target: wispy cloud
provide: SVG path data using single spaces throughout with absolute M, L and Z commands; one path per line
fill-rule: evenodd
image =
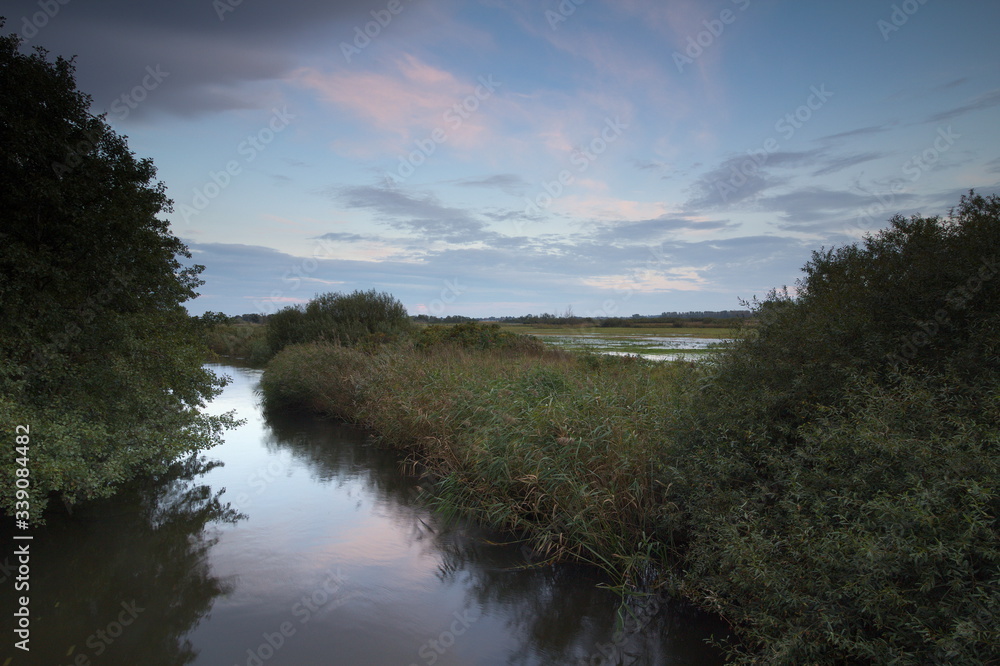
M 505 173 L 477 178 L 469 178 L 452 181 L 457 185 L 462 187 L 495 188 L 512 195 L 518 195 L 528 190 L 530 185 L 525 179 L 518 175 L 509 173 Z
M 848 155 L 829 159 L 826 165 L 819 169 L 811 173 L 813 177 L 825 176 L 859 164 L 885 157 L 884 153 L 872 151 L 870 152 L 852 155 Z
M 817 141 L 835 141 L 860 137 L 883 133 L 891 130 L 898 125 L 898 121 L 891 121 L 881 125 L 868 126 L 846 131 L 820 137 Z
M 362 185 L 333 188 L 326 191 L 347 208 L 369 210 L 382 222 L 392 228 L 430 241 L 438 240 L 456 243 L 465 243 L 484 240 L 494 235 L 486 229 L 486 224 L 467 211 L 443 205 L 435 195 L 428 193 L 411 193 L 395 187 Z
M 942 112 L 931 115 L 923 122 L 930 123 L 934 123 L 941 122 L 952 119 L 970 112 L 980 110 L 991 108 L 1000 104 L 1000 88 L 979 95 L 967 103 Z
M 450 72 L 430 65 L 409 54 L 404 54 L 379 71 L 364 71 L 351 68 L 325 72 L 312 67 L 299 70 L 295 77 L 302 86 L 313 91 L 329 104 L 349 112 L 358 120 L 384 135 L 394 135 L 397 139 L 393 148 L 399 150 L 415 139 L 423 139 L 437 130 L 446 132 L 448 145 L 468 147 L 482 143 L 490 133 L 486 110 L 473 113 L 455 111 L 455 107 L 482 85 L 476 80 L 461 80 Z

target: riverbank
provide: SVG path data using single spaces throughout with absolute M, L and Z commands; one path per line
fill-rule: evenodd
M 727 633 L 720 621 L 659 596 L 633 600 L 626 622 L 618 622 L 619 596 L 599 586 L 609 581 L 599 570 L 571 563 L 537 567 L 521 544 L 467 521 L 446 521 L 419 499 L 418 478 L 404 472 L 399 451 L 371 445 L 369 433 L 338 421 L 288 413 L 264 416 L 255 392 L 260 370 L 213 364 L 206 369 L 233 379 L 205 410 L 214 415 L 234 410 L 244 420 L 206 455 L 186 459 L 156 478 L 130 483 L 112 498 L 76 504 L 71 515 L 59 504 L 31 534 L 31 653 L 29 661 L 0 659 L 0 664 L 190 666 L 478 664 L 533 666 L 626 662 L 651 666 L 718 666 L 724 659 L 704 639 Z M 14 521 L 0 521 L 1 561 L 17 562 Z M 10 584 L 0 586 L 0 607 L 16 610 L 20 593 Z
M 730 655 L 741 663 L 794 664 L 893 663 L 1000 664 L 1000 400 L 1000 281 L 995 279 L 1000 245 L 1000 199 L 969 195 L 948 218 L 894 217 L 889 228 L 853 246 L 813 253 L 793 296 L 782 289 L 753 304 L 753 323 L 702 362 L 657 364 L 636 358 L 552 351 L 535 339 L 468 322 L 392 338 L 373 329 L 351 349 L 321 341 L 343 338 L 336 328 L 316 328 L 309 344 L 285 346 L 270 363 L 261 382 L 266 402 L 276 408 L 300 405 L 368 425 L 393 446 L 405 447 L 433 473 L 429 494 L 439 506 L 528 534 L 542 558 L 571 555 L 602 565 L 622 582 L 660 585 L 727 619 L 742 639 Z
M 786 319 L 701 363 L 672 363 L 554 350 L 530 341 L 491 350 L 450 344 L 398 344 L 363 350 L 320 342 L 288 346 L 269 363 L 260 384 L 267 407 L 279 411 L 302 408 L 372 428 L 385 445 L 407 450 L 411 461 L 428 472 L 424 495 L 444 513 L 465 514 L 527 540 L 534 564 L 573 557 L 605 568 L 623 589 L 635 585 L 660 587 L 726 619 L 740 638 L 731 656 L 739 663 L 837 663 L 862 661 L 916 663 L 947 653 L 949 663 L 978 663 L 997 652 L 997 497 L 990 484 L 996 477 L 1000 396 L 969 390 L 965 379 L 950 375 L 850 374 L 834 395 L 818 394 L 830 385 L 831 370 L 813 372 L 817 347 L 806 343 L 774 356 L 774 335 L 799 339 Z
M 486 523 L 528 535 L 539 559 L 559 559 L 569 555 L 598 564 L 628 583 L 637 581 L 653 562 L 667 561 L 677 509 L 665 500 L 670 489 L 661 482 L 671 449 L 663 434 L 676 426 L 669 406 L 679 401 L 678 382 L 693 371 L 685 365 L 651 363 L 634 358 L 573 354 L 537 347 L 530 350 L 483 350 L 444 345 L 428 349 L 386 348 L 375 354 L 320 343 L 287 348 L 269 364 L 260 386 L 267 405 L 277 409 L 298 407 L 359 423 L 373 429 L 385 444 L 405 449 L 438 479 L 433 500 L 442 508 L 471 512 Z
M 684 322 L 679 325 L 642 323 L 629 326 L 609 326 L 550 324 L 500 324 L 498 330 L 506 334 L 533 337 L 556 349 L 625 355 L 634 355 L 656 360 L 698 359 L 710 348 L 728 340 L 736 333 L 739 325 L 752 326 L 753 322 L 734 320 L 731 326 L 706 325 L 699 322 Z M 235 323 L 220 323 L 206 327 L 204 334 L 205 345 L 215 356 L 208 360 L 232 358 L 245 360 L 260 368 L 278 351 L 268 340 L 268 328 L 266 324 L 239 321 Z M 448 330 L 453 325 L 417 323 L 414 327 L 414 336 L 425 330 Z M 475 326 L 490 326 L 475 322 Z

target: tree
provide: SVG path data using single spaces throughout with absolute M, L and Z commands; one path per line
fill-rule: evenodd
M 224 313 L 211 311 L 207 311 L 197 318 L 200 324 L 204 327 L 208 328 L 220 325 L 226 325 L 238 321 L 239 317 L 230 317 Z
M 289 306 L 268 317 L 268 342 L 273 355 L 288 345 L 321 340 L 350 346 L 369 341 L 388 341 L 412 330 L 413 325 L 402 303 L 390 294 L 372 289 L 367 291 L 358 290 L 348 294 L 333 292 L 318 295 L 304 306 Z
M 60 57 L 51 63 L 44 48 L 22 55 L 19 36 L 0 37 L 0 183 L 0 308 L 0 432 L 12 438 L 18 424 L 29 427 L 24 469 L 29 469 L 30 487 L 21 499 L 11 483 L 0 484 L 0 508 L 12 514 L 30 502 L 29 519 L 39 521 L 50 493 L 58 493 L 68 503 L 111 494 L 120 483 L 141 474 L 161 470 L 177 457 L 218 443 L 222 429 L 235 423 L 231 416 L 211 417 L 199 413 L 206 401 L 218 393 L 225 382 L 202 367 L 196 324 L 180 304 L 196 295 L 201 267 L 180 264 L 192 255 L 160 216 L 172 208 L 150 158 L 137 159 L 102 117 L 90 114 L 91 97 L 76 89 L 73 61 Z M 16 462 L 7 455 L 0 464 L 6 479 L 14 479 Z
M 310 339 L 323 339 L 349 345 L 356 344 L 372 337 L 393 338 L 410 330 L 412 323 L 402 303 L 390 294 L 372 289 L 367 291 L 358 290 L 348 294 L 338 292 L 321 294 L 312 299 L 305 308 L 305 317 L 311 329 Z

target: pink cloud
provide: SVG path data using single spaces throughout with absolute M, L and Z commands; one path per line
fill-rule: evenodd
M 384 71 L 345 71 L 325 72 L 312 68 L 300 69 L 296 76 L 299 84 L 316 92 L 324 101 L 355 116 L 379 132 L 393 137 L 382 148 L 393 149 L 412 148 L 412 141 L 429 139 L 435 131 L 442 132 L 448 145 L 466 148 L 482 144 L 491 134 L 489 126 L 489 108 L 498 90 L 490 91 L 477 80 L 467 81 L 459 80 L 450 72 L 432 66 L 409 54 L 403 54 Z

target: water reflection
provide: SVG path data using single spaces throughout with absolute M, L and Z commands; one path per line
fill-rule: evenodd
M 309 467 L 312 478 L 342 487 L 349 481 L 360 481 L 377 500 L 382 512 L 396 524 L 409 549 L 435 562 L 434 576 L 442 587 L 462 590 L 462 599 L 453 601 L 452 617 L 486 619 L 503 638 L 486 642 L 471 661 L 448 661 L 449 655 L 424 642 L 412 663 L 431 663 L 578 664 L 721 664 L 719 653 L 702 642 L 710 634 L 724 635 L 727 629 L 719 620 L 662 597 L 632 599 L 627 609 L 620 609 L 620 597 L 598 585 L 611 582 L 598 569 L 570 564 L 539 566 L 529 551 L 515 543 L 504 543 L 507 537 L 469 524 L 447 524 L 418 505 L 417 480 L 400 473 L 400 455 L 374 446 L 364 434 L 347 425 L 300 416 L 268 414 L 267 423 L 271 430 L 265 445 L 272 451 L 286 450 Z
M 719 654 L 700 640 L 713 632 L 725 633 L 725 627 L 716 619 L 661 596 L 631 598 L 623 609 L 619 595 L 597 586 L 611 582 L 593 567 L 570 564 L 535 566 L 523 559 L 524 551 L 514 545 L 498 545 L 474 528 L 473 533 L 451 538 L 447 535 L 438 541 L 443 558 L 441 570 L 443 580 L 464 578 L 470 603 L 507 619 L 507 629 L 520 638 L 521 644 L 507 659 L 508 664 L 719 664 Z
M 701 639 L 723 628 L 712 620 L 661 601 L 634 605 L 635 618 L 616 635 L 618 597 L 596 586 L 605 580 L 594 569 L 576 565 L 539 566 L 516 544 L 502 544 L 503 537 L 468 524 L 446 524 L 418 502 L 418 480 L 401 473 L 399 454 L 376 447 L 363 431 L 335 422 L 297 415 L 262 415 L 253 392 L 260 371 L 219 366 L 235 380 L 211 406 L 212 411 L 235 410 L 247 423 L 226 435 L 226 442 L 208 454 L 226 465 L 190 459 L 150 488 L 132 488 L 114 499 L 85 506 L 73 516 L 53 516 L 48 527 L 35 533 L 32 564 L 33 650 L 28 661 L 18 654 L 12 664 L 305 665 L 609 664 L 714 664 L 722 661 Z M 11 585 L 2 586 L 3 608 L 13 608 Z
M 221 493 L 196 480 L 217 465 L 195 456 L 173 466 L 169 473 L 147 487 L 130 486 L 114 499 L 81 505 L 71 517 L 63 512 L 46 515 L 48 525 L 32 531 L 30 589 L 31 629 L 30 654 L 19 654 L 5 638 L 2 652 L 13 656 L 12 664 L 122 664 L 177 665 L 193 663 L 197 650 L 185 637 L 206 615 L 217 597 L 226 594 L 228 587 L 210 572 L 209 553 L 215 541 L 206 529 L 210 524 L 234 523 L 241 517 L 220 499 Z M 7 580 L 0 591 L 0 606 L 6 611 L 14 607 L 14 589 Z M 2 538 L 5 545 L 14 543 L 7 528 Z

